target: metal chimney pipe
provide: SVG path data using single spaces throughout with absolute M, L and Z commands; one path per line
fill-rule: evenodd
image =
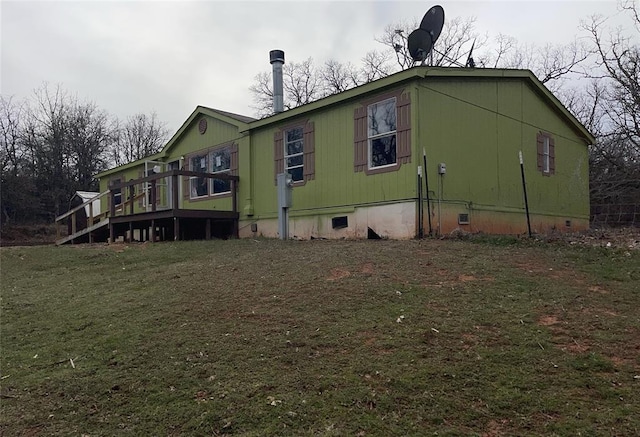
M 273 105 L 274 113 L 279 113 L 284 111 L 283 82 L 283 65 L 285 61 L 284 51 L 280 50 L 270 50 L 270 63 L 272 64 L 273 78 Z

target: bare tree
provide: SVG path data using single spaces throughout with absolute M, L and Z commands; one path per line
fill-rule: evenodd
M 456 17 L 447 21 L 443 27 L 442 31 L 433 48 L 432 53 L 433 60 L 427 63 L 434 66 L 463 66 L 473 44 L 476 51 L 482 49 L 486 43 L 487 37 L 479 34 L 475 29 L 476 17 Z M 382 34 L 374 39 L 385 46 L 388 51 L 394 53 L 395 58 L 398 69 L 403 70 L 410 68 L 416 65 L 408 50 L 408 37 L 412 31 L 419 27 L 419 21 L 415 20 L 395 23 L 386 26 Z
M 258 117 L 262 118 L 273 114 L 273 98 L 272 77 L 270 72 L 259 72 L 254 78 L 254 84 L 249 87 L 253 100 L 253 104 L 251 107 L 255 110 Z
M 320 72 L 320 77 L 322 81 L 324 89 L 323 92 L 327 95 L 343 92 L 360 84 L 361 82 L 360 73 L 357 68 L 350 63 L 344 64 L 332 59 L 326 62 Z
M 362 67 L 357 67 L 350 63 L 344 64 L 332 59 L 325 62 L 323 66 L 318 68 L 314 65 L 313 60 L 309 58 L 301 63 L 290 63 L 283 66 L 284 109 L 291 109 L 312 102 L 321 98 L 344 91 L 371 81 L 387 76 L 393 72 L 393 68 L 388 61 L 388 56 L 381 52 L 371 51 L 366 54 L 362 61 Z M 262 72 L 255 76 L 255 83 L 249 88 L 253 96 L 254 103 L 252 107 L 256 110 L 259 117 L 265 117 L 273 114 L 273 102 L 272 77 L 269 72 Z
M 148 115 L 141 113 L 128 117 L 122 126 L 116 120 L 116 126 L 113 128 L 115 139 L 111 148 L 111 158 L 116 165 L 121 165 L 145 158 L 160 151 L 169 138 L 169 131 L 166 127 L 166 124 L 159 121 L 155 112 L 152 112 Z
M 97 190 L 98 186 L 95 175 L 107 167 L 107 154 L 113 138 L 112 125 L 109 115 L 105 112 L 98 109 L 94 103 L 76 103 L 69 111 L 67 115 L 66 139 L 69 149 L 71 178 L 76 189 L 85 190 Z
M 314 101 L 325 96 L 327 91 L 327 87 L 323 80 L 323 73 L 315 67 L 311 58 L 299 63 L 288 63 L 283 66 L 283 75 L 284 109 L 290 109 Z M 272 78 L 270 73 L 266 72 L 261 72 L 255 78 L 255 82 L 249 89 L 253 95 L 254 103 L 253 107 L 261 118 L 273 114 L 273 101 Z
M 12 97 L 6 98 L 0 95 L 0 162 L 2 174 L 9 172 L 16 176 L 21 164 L 22 152 L 20 145 L 21 123 L 24 110 L 24 103 L 15 103 Z
M 309 58 L 300 63 L 293 63 L 285 64 L 283 68 L 283 87 L 287 97 L 285 107 L 288 109 L 309 103 L 325 96 L 323 89 L 320 73 L 313 64 L 312 58 Z
M 597 141 L 591 149 L 591 185 L 592 203 L 615 203 L 626 202 L 640 205 L 640 18 L 637 4 L 630 1 L 623 1 L 619 4 L 622 11 L 629 15 L 634 27 L 626 35 L 621 28 L 613 29 L 607 26 L 607 19 L 593 16 L 589 22 L 583 23 L 583 27 L 591 39 L 592 49 L 596 57 L 595 66 L 588 72 L 591 79 L 599 83 L 599 91 L 594 112 L 599 120 L 598 125 L 599 130 Z
M 1 186 L 0 195 L 0 202 L 2 213 L 1 220 L 3 224 L 18 222 L 27 222 L 36 217 L 38 206 L 37 193 L 30 173 L 25 171 L 24 151 L 21 141 L 24 112 L 24 102 L 15 102 L 13 98 L 0 96 L 0 157 L 1 161 L 0 182 Z
M 390 55 L 387 53 L 374 50 L 368 52 L 362 59 L 363 64 L 360 70 L 358 85 L 370 82 L 392 74 L 395 70 L 389 61 Z

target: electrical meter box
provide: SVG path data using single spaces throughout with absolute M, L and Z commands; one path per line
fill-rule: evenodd
M 277 175 L 278 202 L 278 208 L 288 208 L 292 206 L 292 190 L 293 182 L 291 176 L 287 173 L 282 173 Z
M 446 174 L 446 164 L 444 163 L 439 163 L 438 166 L 438 174 L 442 175 Z

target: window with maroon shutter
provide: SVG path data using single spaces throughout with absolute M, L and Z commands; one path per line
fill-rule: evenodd
M 183 176 L 182 180 L 183 198 L 185 199 L 189 199 L 190 197 L 190 189 L 189 176 Z M 183 166 L 183 170 L 187 170 L 186 171 L 190 170 L 189 162 L 189 158 L 187 157 L 184 161 Z
M 290 125 L 280 128 L 274 135 L 274 179 L 279 173 L 288 172 L 292 177 L 294 184 L 302 185 L 308 181 L 315 179 L 315 127 L 314 122 L 308 121 Z
M 364 171 L 368 165 L 368 147 L 367 124 L 367 106 L 359 106 L 354 111 L 354 171 L 359 172 Z
M 232 171 L 232 146 L 228 146 L 220 147 L 215 149 L 210 152 L 210 172 L 213 174 L 225 174 L 230 175 Z M 230 193 L 231 189 L 231 183 L 229 180 L 217 179 L 211 179 L 211 184 L 212 184 L 210 192 L 215 195 L 227 193 Z
M 537 147 L 537 169 L 544 175 L 549 176 L 555 174 L 555 140 L 551 134 L 544 132 L 538 132 L 536 141 Z
M 120 205 L 122 202 L 122 189 L 120 188 L 116 188 L 112 190 L 114 202 L 116 206 Z M 110 183 L 111 184 L 121 183 L 122 179 L 119 177 L 111 180 Z M 110 200 L 112 196 L 108 196 Z
M 399 164 L 411 163 L 411 101 L 409 93 L 402 93 L 397 99 L 397 104 L 396 108 L 397 116 L 397 159 Z
M 314 122 L 307 122 L 304 127 L 304 182 L 315 179 L 315 141 Z
M 399 170 L 400 164 L 411 163 L 411 102 L 409 92 L 395 91 L 364 101 L 354 109 L 354 172 L 364 171 L 367 175 Z
M 145 206 L 143 192 L 144 194 L 144 184 L 146 183 L 139 183 L 141 184 L 137 184 L 136 189 L 138 200 L 138 206 L 141 208 Z M 138 178 L 140 179 L 144 177 L 144 171 L 139 169 L 138 174 Z

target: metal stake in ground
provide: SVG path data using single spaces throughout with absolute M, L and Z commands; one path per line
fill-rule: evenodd
M 524 168 L 522 151 L 519 151 L 519 158 L 521 173 L 522 183 L 524 195 L 525 206 L 527 222 L 528 232 L 528 236 L 532 238 L 532 233 L 531 228 L 529 210 L 527 192 L 526 188 L 526 184 Z
M 423 147 L 423 161 L 424 175 L 426 194 L 427 206 L 428 218 L 429 232 L 429 236 L 432 236 L 431 210 L 429 192 L 428 176 L 427 167 L 427 163 L 426 152 Z

